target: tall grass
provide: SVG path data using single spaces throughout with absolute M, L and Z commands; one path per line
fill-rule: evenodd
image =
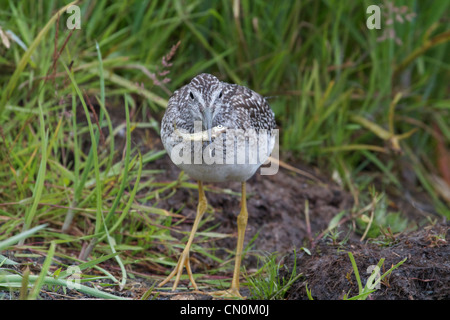
M 448 2 L 444 1 L 425 2 L 400 0 L 382 2 L 382 29 L 369 30 L 366 26 L 368 1 L 283 1 L 276 4 L 264 1 L 137 1 L 123 2 L 102 0 L 77 2 L 81 10 L 81 30 L 66 29 L 68 3 L 64 1 L 0 1 L 0 31 L 8 37 L 9 49 L 4 39 L 0 44 L 0 241 L 6 241 L 19 234 L 28 234 L 36 225 L 47 224 L 29 238 L 21 237 L 17 250 L 52 253 L 54 264 L 61 256 L 80 266 L 90 257 L 104 277 L 123 287 L 129 279 L 126 266 L 141 263 L 155 272 L 164 272 L 160 265 L 173 265 L 154 246 L 161 243 L 178 251 L 178 244 L 167 231 L 177 214 L 158 209 L 158 197 L 168 190 L 189 186 L 180 175 L 180 182 L 154 183 L 154 171 L 146 169 L 144 165 L 164 155 L 162 150 L 140 152 L 143 141 L 134 140 L 132 133 L 137 129 L 158 129 L 158 120 L 166 105 L 171 92 L 200 72 L 211 72 L 224 80 L 246 85 L 265 95 L 276 113 L 283 159 L 303 162 L 317 167 L 354 193 L 356 201 L 373 183 L 397 196 L 413 197 L 416 192 L 427 195 L 433 211 L 449 218 L 449 145 L 450 139 L 449 60 Z M 103 254 L 122 270 L 115 276 L 99 266 Z M 40 288 L 55 267 L 46 264 L 42 275 L 27 277 Z M 112 123 L 118 109 L 126 114 L 121 125 Z M 119 141 L 122 128 L 125 132 L 122 147 Z

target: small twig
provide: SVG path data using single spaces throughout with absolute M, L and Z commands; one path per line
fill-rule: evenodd
M 310 244 L 314 243 L 313 242 L 313 238 L 312 238 L 310 221 L 309 210 L 309 203 L 308 199 L 305 199 L 305 214 L 306 226 L 307 236 Z
M 433 47 L 445 42 L 450 41 L 450 31 L 446 31 L 437 35 L 431 39 L 425 41 L 421 46 L 417 48 L 399 64 L 396 67 L 392 75 L 393 79 L 397 77 L 409 64 L 425 52 Z
M 83 92 L 85 96 L 87 102 L 92 112 L 101 136 L 102 144 L 105 145 L 105 138 L 101 129 L 97 115 L 94 108 L 93 107 L 87 94 L 86 91 L 83 90 Z
M 371 205 L 371 209 L 369 221 L 365 230 L 364 233 L 360 239 L 361 243 L 363 241 L 367 234 L 372 224 L 374 217 L 374 213 L 376 204 L 376 200 L 375 197 L 372 201 Z
M 58 52 L 57 47 L 57 41 L 58 29 L 56 26 L 55 41 L 55 46 L 53 56 L 53 62 L 52 66 L 49 70 L 44 78 L 44 85 L 48 79 L 53 79 L 53 81 L 56 77 L 56 64 L 63 51 L 72 35 L 75 29 L 72 29 L 69 34 L 66 38 L 63 44 L 59 50 Z M 58 26 L 59 19 L 59 15 L 58 17 L 57 24 Z M 52 72 L 52 74 L 50 77 L 50 72 Z
M 295 172 L 316 182 L 321 184 L 323 182 L 318 179 L 318 178 L 311 174 L 305 171 L 292 166 L 283 161 L 270 156 L 269 159 L 269 160 L 274 162 L 278 164 L 280 166 L 288 170 Z
M 58 25 L 59 27 L 60 15 L 58 11 L 58 16 L 56 22 L 55 34 L 54 41 L 53 60 L 53 64 L 51 69 L 52 71 L 52 77 L 53 83 L 55 87 L 55 95 L 56 93 L 56 85 L 55 76 L 56 70 L 55 65 L 56 67 L 56 62 L 58 59 L 57 49 L 59 30 Z

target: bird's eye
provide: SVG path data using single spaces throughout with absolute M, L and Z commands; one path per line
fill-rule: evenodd
M 218 124 L 217 129 L 222 129 L 223 127 L 223 125 L 219 125 Z
M 222 98 L 223 92 L 222 90 L 219 95 L 219 98 Z
M 194 100 L 194 96 L 192 92 L 189 92 L 190 97 L 193 101 Z

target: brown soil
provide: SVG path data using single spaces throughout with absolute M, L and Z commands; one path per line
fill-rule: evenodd
M 390 268 L 406 258 L 405 262 L 382 280 L 380 288 L 370 295 L 369 299 L 409 299 L 413 300 L 450 299 L 450 254 L 448 226 L 444 225 L 438 225 L 424 228 L 412 233 L 400 235 L 387 246 L 383 246 L 378 243 L 370 243 L 366 244 L 352 241 L 344 245 L 336 246 L 323 241 L 314 249 L 311 256 L 304 254 L 290 257 L 290 266 L 296 258 L 297 272 L 303 273 L 304 277 L 293 285 L 287 294 L 286 299 L 307 299 L 306 284 L 314 299 L 341 299 L 346 295 L 352 297 L 358 295 L 358 284 L 347 252 L 352 252 L 364 285 L 370 275 L 367 271 L 369 266 L 376 265 L 382 258 L 386 259 L 380 271 L 382 275 Z

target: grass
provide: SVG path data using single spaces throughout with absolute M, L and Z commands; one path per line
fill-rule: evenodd
M 77 2 L 81 10 L 81 30 L 66 30 L 68 2 L 56 0 L 20 2 L 0 0 L 0 83 L 0 244 L 0 251 L 12 250 L 26 257 L 47 256 L 39 275 L 14 273 L 4 262 L 15 263 L 5 253 L 0 281 L 12 288 L 22 288 L 21 298 L 37 298 L 43 287 L 66 288 L 62 278 L 53 277 L 54 271 L 95 261 L 83 270 L 82 277 L 98 276 L 99 285 L 128 288 L 141 269 L 162 273 L 176 262 L 167 256 L 177 256 L 182 245 L 173 236 L 184 219 L 177 213 L 159 208 L 160 199 L 169 198 L 181 188 L 194 188 L 182 174 L 177 181 L 155 182 L 159 172 L 145 166 L 164 155 L 160 150 L 152 150 L 149 136 L 137 139 L 136 133 L 153 129 L 159 131 L 158 119 L 163 112 L 171 92 L 200 72 L 213 73 L 228 81 L 246 85 L 268 97 L 281 129 L 280 141 L 283 160 L 299 161 L 318 168 L 351 192 L 355 201 L 354 209 L 333 221 L 330 231 L 345 219 L 353 219 L 365 238 L 375 237 L 394 224 L 399 232 L 407 227 L 399 213 L 388 212 L 383 204 L 396 197 L 418 193 L 426 197 L 433 213 L 450 218 L 449 184 L 450 101 L 448 96 L 449 62 L 448 2 L 442 1 L 426 2 L 399 0 L 394 2 L 395 8 L 408 7 L 407 11 L 397 13 L 384 1 L 381 30 L 369 30 L 365 25 L 369 1 L 285 1 L 275 6 L 262 1 L 183 1 Z M 206 242 L 226 236 L 208 229 L 201 239 Z M 219 272 L 232 270 L 232 260 L 219 260 Z M 118 125 L 115 112 L 125 114 Z M 197 248 L 210 257 L 215 252 Z M 105 266 L 118 268 L 113 275 Z
M 344 295 L 344 300 L 363 300 L 367 299 L 370 294 L 376 291 L 378 287 L 382 280 L 405 262 L 408 259 L 406 258 L 402 260 L 381 275 L 380 272 L 382 266 L 384 262 L 384 258 L 380 259 L 379 263 L 374 267 L 363 288 L 357 265 L 352 253 L 348 252 L 349 257 L 351 261 L 353 269 L 357 282 L 358 286 L 358 295 L 349 298 L 348 294 Z
M 280 300 L 285 297 L 286 293 L 295 281 L 302 277 L 302 274 L 297 274 L 295 259 L 291 274 L 288 277 L 281 274 L 287 267 L 280 261 L 277 262 L 278 258 L 276 254 L 270 254 L 272 255 L 265 256 L 263 260 L 264 264 L 256 273 L 246 278 L 250 292 L 249 298 L 257 300 Z M 295 249 L 294 252 L 294 257 L 295 256 Z

